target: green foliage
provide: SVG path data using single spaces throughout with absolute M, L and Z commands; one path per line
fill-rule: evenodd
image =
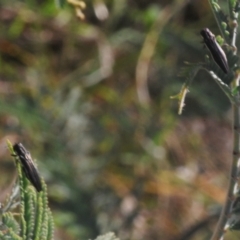
M 220 30 L 226 42 L 230 44 L 230 39 L 229 35 L 232 34 L 231 29 L 229 26 L 227 17 L 225 13 L 222 10 L 219 5 L 217 1 L 213 0 L 211 0 L 209 1 L 212 8 L 213 13 L 215 17 L 216 21 L 218 24 Z M 233 5 L 235 6 L 234 3 Z M 231 5 L 232 7 L 232 4 Z
M 13 190 L 12 193 L 5 205 L 9 208 L 3 208 L 2 215 L 2 226 L 5 228 L 0 230 L 1 239 L 9 239 L 10 236 L 12 240 L 33 240 L 31 239 L 52 240 L 53 238 L 53 221 L 51 212 L 48 206 L 47 191 L 47 186 L 42 178 L 43 191 L 37 192 L 28 180 L 25 174 L 23 174 L 22 168 L 18 158 L 15 154 L 13 150 L 12 146 L 10 142 L 8 142 L 8 146 L 12 156 L 14 156 L 16 165 L 18 172 L 18 178 Z M 16 191 L 20 188 L 20 198 L 19 203 L 20 207 L 20 211 L 18 219 L 20 219 L 20 225 L 13 216 L 13 211 L 9 209 L 14 206 L 16 197 Z M 16 211 L 14 213 L 16 216 Z
M 227 58 L 224 52 L 216 42 L 215 37 L 209 30 L 205 30 L 201 31 L 204 41 L 212 56 L 212 58 L 207 58 L 205 70 L 207 70 L 212 77 L 231 102 L 233 107 L 233 124 L 234 128 L 233 137 L 233 150 L 229 184 L 225 203 L 223 207 L 216 227 L 211 238 L 213 240 L 225 239 L 225 234 L 228 229 L 233 230 L 240 230 L 240 222 L 239 199 L 240 185 L 238 181 L 239 169 L 239 154 L 240 150 L 239 141 L 240 140 L 239 133 L 239 128 L 240 120 L 239 116 L 240 112 L 239 91 L 239 80 L 240 76 L 239 71 L 240 68 L 238 60 L 236 42 L 238 26 L 237 22 L 238 18 L 238 13 L 235 8 L 239 6 L 239 1 L 233 0 L 228 1 L 229 5 L 229 16 L 227 17 L 223 12 L 218 4 L 216 0 L 209 0 L 210 4 L 220 31 L 227 45 Z M 192 78 L 195 74 L 189 74 L 189 70 L 182 73 L 186 78 L 185 82 L 180 92 L 177 96 L 179 99 L 179 111 L 181 114 L 184 103 L 185 96 L 190 82 L 192 82 Z M 221 65 L 223 60 L 223 66 L 228 65 L 231 69 L 226 71 Z M 223 71 L 219 72 L 220 67 Z M 192 67 L 190 73 L 194 70 Z
M 178 95 L 171 97 L 179 99 L 179 108 L 178 113 L 181 114 L 184 105 L 185 97 L 190 85 L 196 74 L 201 68 L 206 70 L 216 82 L 232 103 L 238 105 L 239 101 L 238 97 L 235 97 L 232 89 L 227 85 L 233 82 L 234 76 L 233 72 L 237 73 L 239 57 L 235 53 L 235 46 L 231 44 L 231 38 L 233 38 L 233 31 L 231 26 L 230 26 L 226 16 L 222 11 L 220 7 L 216 1 L 210 1 L 211 6 L 216 18 L 217 23 L 220 23 L 219 27 L 224 38 L 227 43 L 228 43 L 226 57 L 228 62 L 229 68 L 232 70 L 226 74 L 221 70 L 212 57 L 206 56 L 204 65 L 203 63 L 188 64 L 190 65 L 184 68 L 181 72 L 181 77 L 186 79 L 184 83 L 180 92 Z M 227 29 L 230 29 L 231 33 L 231 37 Z M 232 3 L 235 7 L 236 2 Z M 219 37 L 219 38 L 224 39 L 220 37 Z
M 209 147 L 215 144 L 215 135 L 217 131 L 212 132 L 211 117 L 222 116 L 229 107 L 210 80 L 202 71 L 198 73 L 192 85 L 187 107 L 183 113 L 183 117 L 177 118 L 175 101 L 169 101 L 169 97 L 179 90 L 181 82 L 176 77 L 183 61 L 194 62 L 204 58 L 199 34 L 191 29 L 198 29 L 204 23 L 199 21 L 201 15 L 207 21 L 211 21 L 211 15 L 203 0 L 195 7 L 195 1 L 139 1 L 115 0 L 93 1 L 89 0 L 84 11 L 86 21 L 78 21 L 74 13 L 74 9 L 67 3 L 63 9 L 56 9 L 54 1 L 9 2 L 4 0 L 1 6 L 0 24 L 1 32 L 0 53 L 1 98 L 0 103 L 1 136 L 11 136 L 11 142 L 24 141 L 33 149 L 42 173 L 48 184 L 50 202 L 56 214 L 56 227 L 59 239 L 93 239 L 101 233 L 113 231 L 122 239 L 165 239 L 174 238 L 189 223 L 201 218 L 194 210 L 193 203 L 198 206 L 202 214 L 207 215 L 209 208 L 213 207 L 221 194 L 221 187 L 211 195 L 204 189 L 215 188 L 215 179 L 205 185 L 194 181 L 197 172 L 205 179 L 223 174 L 224 179 L 228 161 L 220 162 L 218 154 L 224 155 L 227 144 L 216 146 L 217 151 Z M 140 77 L 145 76 L 145 90 L 149 93 L 150 103 L 146 106 L 141 104 L 136 93 L 136 66 Z M 146 41 L 152 52 L 150 59 L 146 48 L 147 57 L 139 58 Z M 181 177 L 179 172 L 182 168 L 193 175 L 192 180 Z M 2 172 L 0 180 L 12 176 L 7 170 Z M 190 11 L 179 3 L 189 3 L 194 9 Z M 202 129 L 201 133 L 186 131 L 186 129 Z M 34 202 L 35 194 L 26 199 L 29 203 Z M 105 14 L 105 19 L 99 17 L 99 12 Z M 192 125 L 187 116 L 194 119 Z M 31 229 L 33 225 L 29 225 L 24 227 Z M 214 143 L 210 142 L 205 139 L 213 139 Z M 218 122 L 224 125 L 226 133 L 226 123 Z M 206 132 L 213 135 L 205 137 Z M 43 216 L 37 221 L 42 222 Z
M 2 217 L 2 221 L 3 225 L 4 225 L 10 229 L 12 229 L 13 232 L 17 234 L 21 233 L 20 232 L 20 228 L 19 224 L 16 220 L 11 212 L 7 212 L 3 213 Z

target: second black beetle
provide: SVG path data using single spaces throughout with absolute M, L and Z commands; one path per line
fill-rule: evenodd
M 212 34 L 210 30 L 208 28 L 204 28 L 200 33 L 202 35 L 204 43 L 205 43 L 211 54 L 214 60 L 226 75 L 229 71 L 229 68 L 227 58 L 223 50 L 217 42 L 214 34 Z
M 29 180 L 36 189 L 38 192 L 42 191 L 42 186 L 40 177 L 38 172 L 31 157 L 30 152 L 28 152 L 25 148 L 22 143 L 17 143 L 13 145 L 13 149 L 16 155 L 13 155 L 18 157 L 21 163 L 23 171 Z

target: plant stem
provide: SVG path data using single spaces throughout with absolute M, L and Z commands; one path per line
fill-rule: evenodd
M 238 164 L 240 153 L 240 107 L 235 104 L 233 104 L 233 119 L 234 117 L 233 128 L 234 134 L 233 138 L 234 142 L 233 151 L 233 159 L 230 174 L 230 178 L 229 182 L 228 193 L 226 199 L 225 204 L 222 210 L 217 226 L 211 239 L 212 240 L 216 240 L 223 239 L 224 230 L 230 211 L 232 202 L 235 196 L 234 191 L 234 187 L 236 182 L 238 170 Z
M 212 240 L 224 240 L 224 231 L 230 226 L 227 226 L 227 222 L 231 214 L 231 209 L 232 203 L 235 199 L 240 188 L 238 181 L 238 177 L 240 157 L 240 108 L 239 104 L 234 104 L 233 102 L 232 106 L 233 110 L 233 151 L 232 164 L 229 179 L 229 184 L 225 204 L 222 209 L 222 211 L 216 228 L 211 239 Z M 237 52 L 236 43 L 237 31 L 238 23 L 237 25 L 238 13 L 233 11 L 234 7 L 232 2 L 228 1 L 229 5 L 229 13 L 232 25 L 232 33 L 231 44 L 234 56 Z M 240 77 L 239 72 L 237 69 L 232 83 L 232 89 L 238 88 L 240 86 L 239 81 Z M 239 90 L 235 98 L 239 99 L 240 95 Z M 213 3 L 210 5 L 213 7 Z M 213 11 L 214 13 L 214 9 L 212 7 Z

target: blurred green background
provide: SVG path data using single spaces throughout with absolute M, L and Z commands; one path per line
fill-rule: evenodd
M 86 0 L 85 20 L 78 19 L 73 6 L 67 3 L 61 8 L 56 7 L 55 2 L 41 0 L 13 1 L 1 0 L 0 7 L 0 183 L 1 190 L 0 201 L 4 200 L 9 192 L 16 176 L 13 163 L 6 146 L 6 138 L 13 142 L 22 142 L 37 160 L 40 171 L 48 185 L 50 206 L 53 212 L 56 226 L 55 239 L 92 239 L 100 234 L 113 231 L 123 240 L 163 240 L 209 239 L 218 215 L 220 205 L 224 202 L 227 186 L 229 165 L 231 161 L 231 107 L 227 99 L 208 75 L 202 71 L 196 76 L 186 100 L 186 105 L 181 116 L 177 115 L 177 102 L 169 98 L 178 93 L 184 80 L 177 76 L 184 65 L 184 61 L 193 62 L 203 61 L 205 53 L 199 31 L 206 26 L 215 34 L 219 33 L 207 1 L 197 0 L 192 1 L 180 0 Z M 228 239 L 237 239 L 236 232 L 231 232 Z

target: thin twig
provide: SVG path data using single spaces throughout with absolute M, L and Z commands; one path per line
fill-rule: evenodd
M 223 239 L 224 230 L 230 211 L 232 202 L 234 198 L 234 186 L 236 182 L 237 176 L 237 172 L 238 168 L 237 166 L 239 158 L 240 146 L 240 135 L 238 130 L 240 127 L 240 110 L 239 106 L 233 105 L 233 109 L 234 123 L 233 122 L 234 128 L 234 139 L 233 156 L 233 160 L 229 179 L 229 184 L 228 191 L 225 203 L 220 216 L 217 226 L 211 239 L 212 240 L 216 240 Z

